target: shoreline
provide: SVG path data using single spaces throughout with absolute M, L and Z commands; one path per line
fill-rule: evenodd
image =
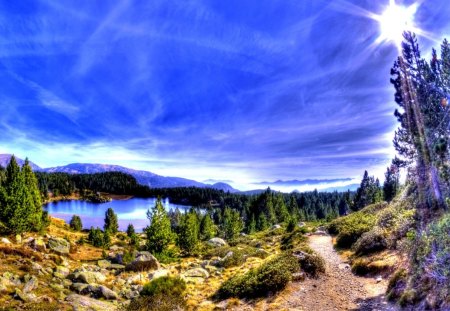
M 79 194 L 77 193 L 72 193 L 72 194 L 65 196 L 52 196 L 42 202 L 43 205 L 54 202 L 64 201 L 81 200 L 82 200 Z M 135 197 L 132 195 L 124 195 L 112 194 L 100 192 L 101 195 L 109 198 L 112 200 L 119 200 L 121 201 L 133 199 Z M 103 203 L 98 203 L 101 204 Z

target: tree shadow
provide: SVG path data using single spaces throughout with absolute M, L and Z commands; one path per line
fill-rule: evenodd
M 350 310 L 352 311 L 394 311 L 403 310 L 405 309 L 401 309 L 397 306 L 387 301 L 386 300 L 385 295 L 381 294 L 377 296 L 364 299 L 357 299 L 356 302 L 359 306 L 356 308 Z

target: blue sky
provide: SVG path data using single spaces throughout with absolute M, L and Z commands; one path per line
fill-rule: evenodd
M 253 0 L 131 1 L 72 1 L 0 1 L 0 152 L 26 156 L 39 165 L 46 167 L 78 162 L 108 163 L 149 170 L 162 175 L 198 179 L 226 179 L 241 184 L 266 180 L 320 178 L 360 178 L 364 169 L 381 176 L 393 155 L 392 134 L 395 127 L 393 89 L 389 83 L 389 70 L 397 54 L 397 47 L 391 42 L 375 42 L 381 33 L 378 22 L 366 16 L 368 12 L 381 15 L 390 1 Z M 449 29 L 450 6 L 444 0 L 420 2 L 415 17 L 415 24 L 433 35 L 419 38 L 425 52 L 439 43 Z

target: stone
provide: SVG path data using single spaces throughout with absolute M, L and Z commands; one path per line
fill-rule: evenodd
M 209 272 L 202 268 L 195 268 L 185 271 L 183 274 L 183 276 L 187 278 L 208 278 L 209 276 Z
M 23 301 L 23 302 L 27 302 L 34 299 L 32 299 L 32 296 L 28 295 L 18 288 L 16 288 L 15 291 L 15 298 L 16 298 Z
M 43 269 L 41 265 L 35 262 L 32 262 L 31 265 L 32 270 L 39 271 L 41 271 Z
M 28 293 L 32 291 L 38 287 L 38 281 L 36 277 L 34 276 L 32 276 L 26 283 L 24 286 L 23 291 L 24 293 Z
M 271 229 L 280 229 L 281 227 L 282 226 L 278 224 L 274 224 L 276 225 L 273 225 Z
M 380 283 L 382 281 L 382 277 L 381 276 L 377 276 L 375 280 L 376 280 L 377 283 Z
M 125 269 L 125 265 L 117 264 L 110 264 L 109 269 L 114 270 L 123 270 Z
M 162 277 L 167 276 L 169 275 L 169 271 L 165 269 L 159 269 L 161 270 L 157 270 L 149 274 L 148 278 L 151 280 L 153 280 Z
M 33 239 L 30 243 L 27 243 L 31 246 L 30 247 L 37 251 L 38 251 L 42 252 L 46 250 L 46 245 L 43 239 L 41 238 L 35 238 L 37 239 Z
M 72 290 L 78 293 L 82 293 L 88 286 L 87 284 L 81 283 L 73 283 L 70 287 Z
M 48 245 L 51 250 L 59 254 L 69 254 L 70 250 L 70 243 L 64 239 L 62 238 L 55 237 L 51 237 L 48 242 Z
M 54 274 L 56 277 L 55 273 L 56 274 L 63 276 L 62 278 L 63 278 L 67 277 L 70 273 L 70 269 L 64 266 L 57 266 L 55 269 Z M 62 277 L 57 276 L 60 278 Z
M 98 266 L 103 269 L 107 269 L 111 266 L 111 262 L 107 260 L 99 260 L 97 263 Z
M 299 222 L 298 225 L 299 227 L 303 227 L 307 225 L 306 224 L 305 222 Z
M 296 272 L 298 273 L 293 273 L 292 276 L 292 280 L 295 281 L 301 281 L 305 280 L 305 273 L 303 272 Z
M 104 282 L 106 280 L 106 276 L 99 272 L 84 271 L 82 272 L 78 272 L 73 274 L 71 278 L 71 279 L 82 283 L 91 284 L 96 284 Z
M 101 301 L 88 297 L 76 294 L 70 294 L 65 299 L 72 307 L 76 311 L 114 311 L 119 310 L 117 306 L 111 303 L 105 301 Z
M 16 242 L 17 244 L 21 244 L 22 242 L 22 238 L 20 234 L 17 234 L 15 237 Z
M 158 261 L 150 252 L 146 251 L 141 251 L 136 254 L 135 260 L 134 260 L 129 264 L 126 267 L 127 270 L 138 271 L 158 270 L 160 267 L 160 265 Z
M 207 244 L 212 247 L 218 247 L 225 246 L 227 245 L 226 241 L 220 238 L 215 237 L 207 241 Z
M 1 243 L 6 244 L 13 244 L 9 241 L 10 240 L 4 237 L 2 238 L 1 239 Z
M 118 297 L 117 293 L 116 293 L 107 287 L 102 285 L 100 285 L 97 292 L 100 296 L 100 297 L 105 299 L 108 300 L 117 300 L 118 298 Z

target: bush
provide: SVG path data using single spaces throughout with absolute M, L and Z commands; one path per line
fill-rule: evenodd
M 288 250 L 292 249 L 299 244 L 306 241 L 306 239 L 303 234 L 303 232 L 300 228 L 293 231 L 282 236 L 281 241 L 281 250 Z
M 308 274 L 314 277 L 315 277 L 319 274 L 325 272 L 325 262 L 323 258 L 316 254 L 312 253 L 301 252 L 301 256 L 298 256 L 298 259 L 301 269 Z
M 237 249 L 233 251 L 231 251 L 225 256 L 221 262 L 221 266 L 225 268 L 227 268 L 235 266 L 239 266 L 245 263 L 246 259 L 245 252 L 242 250 Z
M 185 310 L 186 306 L 186 303 L 183 297 L 171 296 L 166 296 L 162 294 L 158 294 L 153 296 L 146 296 L 133 299 L 128 306 L 126 310 L 129 311 L 164 311 Z
M 258 268 L 252 269 L 245 274 L 235 276 L 223 283 L 215 295 L 215 298 L 221 299 L 233 297 L 237 297 L 241 298 L 248 297 L 259 297 L 264 296 L 269 292 L 275 292 L 283 289 L 292 278 L 292 273 L 299 271 L 299 265 L 297 259 L 291 254 L 284 253 L 264 263 Z
M 350 248 L 362 235 L 364 233 L 372 230 L 376 223 L 376 217 L 374 214 L 370 214 L 366 213 L 366 209 L 361 210 L 361 211 L 353 213 L 349 215 L 338 219 L 332 222 L 328 227 L 328 231 L 333 234 L 337 234 L 336 241 L 337 246 L 343 248 Z
M 81 218 L 77 215 L 73 215 L 71 219 L 69 225 L 70 223 L 70 228 L 71 228 L 76 231 L 81 231 L 82 229 L 82 223 Z
M 363 233 L 361 237 L 357 240 L 353 247 L 357 255 L 368 254 L 373 253 L 387 248 L 387 241 L 384 233 L 382 229 L 376 226 L 375 228 L 368 232 Z
M 352 266 L 352 272 L 357 275 L 362 276 L 368 275 L 368 274 L 372 275 L 376 275 L 393 267 L 392 266 L 381 261 L 378 261 L 372 262 L 367 259 L 364 259 L 360 258 L 362 259 L 357 259 L 353 261 Z
M 143 289 L 140 293 L 141 296 L 153 296 L 159 294 L 166 295 L 183 296 L 186 289 L 186 285 L 185 281 L 178 277 L 164 276 L 163 277 L 157 278 L 148 283 L 144 285 Z
M 158 253 L 154 253 L 154 255 L 160 263 L 167 264 L 168 264 L 180 261 L 179 255 L 180 257 L 179 250 L 176 248 L 172 248 L 164 250 L 162 252 Z

